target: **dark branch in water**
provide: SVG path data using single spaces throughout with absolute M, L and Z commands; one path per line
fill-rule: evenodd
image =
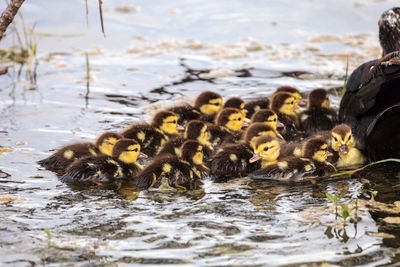
M 106 37 L 104 29 L 103 17 L 102 6 L 102 0 L 99 0 L 99 6 L 100 18 L 101 22 L 102 32 L 104 36 L 105 37 Z
M 23 4 L 24 0 L 11 0 L 11 1 L 6 9 L 2 14 L 0 18 L 0 40 L 2 39 L 7 28 L 12 22 L 15 16 L 22 4 Z
M 88 26 L 88 0 L 85 0 L 86 8 L 86 18 L 87 28 Z

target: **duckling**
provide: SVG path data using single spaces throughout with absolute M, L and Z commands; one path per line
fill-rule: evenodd
M 178 116 L 174 113 L 170 111 L 160 111 L 153 116 L 151 124 L 144 123 L 142 124 L 136 124 L 129 127 L 129 128 L 122 132 L 122 135 L 126 138 L 136 139 L 139 143 L 143 152 L 152 158 L 156 154 L 159 148 L 171 137 L 177 135 L 179 130 L 185 130 L 182 126 L 178 124 Z
M 243 120 L 244 118 L 242 113 L 239 109 L 233 108 L 223 108 L 218 114 L 215 121 L 217 125 L 208 125 L 209 141 L 214 148 L 225 142 L 225 143 L 234 142 L 240 139 L 241 135 L 241 131 L 242 127 L 246 127 L 249 125 Z
M 302 156 L 312 160 L 316 168 L 312 174 L 318 176 L 325 176 L 336 172 L 336 168 L 330 163 L 327 160 L 328 157 L 334 155 L 328 151 L 328 143 L 322 138 L 314 137 L 309 139 L 304 143 L 302 151 Z
M 213 150 L 212 146 L 208 139 L 208 135 L 207 126 L 205 122 L 198 120 L 192 120 L 187 124 L 185 129 L 184 136 L 176 136 L 167 141 L 161 148 L 157 155 L 169 153 L 170 154 L 180 156 L 180 148 L 186 140 L 196 140 L 200 142 L 203 146 L 203 153 L 209 157 L 210 157 Z
M 275 93 L 272 98 L 271 103 L 271 108 L 278 116 L 279 121 L 284 125 L 283 129 L 280 131 L 285 140 L 290 141 L 294 139 L 299 135 L 298 130 L 298 124 L 297 117 L 295 111 L 298 107 L 295 103 L 295 98 L 291 94 L 282 92 L 280 93 Z
M 249 162 L 255 162 L 262 159 L 261 168 L 248 175 L 253 179 L 260 180 L 271 179 L 269 180 L 292 181 L 298 180 L 309 174 L 310 174 L 317 168 L 311 160 L 305 158 L 291 157 L 279 158 L 280 152 L 280 145 L 278 140 L 274 137 L 268 134 L 257 137 L 254 141 L 254 149 L 253 147 L 254 154 L 252 158 L 250 158 Z
M 260 122 L 265 123 L 269 125 L 274 129 L 275 133 L 275 135 L 283 142 L 281 143 L 285 143 L 285 139 L 283 137 L 277 130 L 277 128 L 282 128 L 285 126 L 280 122 L 279 122 L 277 114 L 272 110 L 270 109 L 261 109 L 255 113 L 251 118 L 251 124 L 258 122 Z
M 102 154 L 110 156 L 114 145 L 119 139 L 124 138 L 120 134 L 112 132 L 105 132 L 96 139 L 95 143 L 85 142 L 70 144 L 58 149 L 55 153 L 48 157 L 37 162 L 38 164 L 47 169 L 61 174 L 74 162 L 81 158 L 88 156 L 94 156 Z
M 306 106 L 306 102 L 303 100 L 299 90 L 297 88 L 290 86 L 281 86 L 276 89 L 275 93 L 284 92 L 292 94 L 292 95 L 295 99 L 295 104 L 302 107 Z
M 252 147 L 254 139 L 258 136 L 266 134 L 270 134 L 271 136 L 275 136 L 275 130 L 267 124 L 263 123 L 252 123 L 245 132 L 243 140 L 234 144 L 228 144 L 221 146 L 211 158 L 211 169 L 210 173 L 214 180 L 219 182 L 226 181 L 231 178 L 242 177 L 255 170 L 261 167 L 260 166 L 259 162 L 250 163 L 249 160 L 253 155 Z
M 331 132 L 331 145 L 332 149 L 338 153 L 339 158 L 336 164 L 336 167 L 341 168 L 352 167 L 352 166 L 364 164 L 367 160 L 360 150 L 355 147 L 356 144 L 351 129 L 348 125 L 344 124 L 339 125 L 334 127 Z
M 250 119 L 246 117 L 247 111 L 245 108 L 245 104 L 243 100 L 241 98 L 237 97 L 232 97 L 227 100 L 224 105 L 223 108 L 232 107 L 230 108 L 235 108 L 239 109 L 242 113 L 244 117 L 244 121 L 247 123 L 250 123 Z
M 140 152 L 140 146 L 138 142 L 132 139 L 123 138 L 116 142 L 112 151 L 112 156 L 104 155 L 85 157 L 74 163 L 68 168 L 66 173 L 59 179 L 63 182 L 69 184 L 85 186 L 90 185 L 97 185 L 110 184 L 119 181 L 132 179 L 143 167 L 136 162 L 137 159 L 148 157 L 146 155 Z
M 177 106 L 168 110 L 176 113 L 179 117 L 178 123 L 184 125 L 191 120 L 198 119 L 208 122 L 212 123 L 214 120 L 217 113 L 221 110 L 222 106 L 222 96 L 217 93 L 209 91 L 204 91 L 195 99 L 194 106 L 188 105 Z
M 299 115 L 300 128 L 305 131 L 306 135 L 311 135 L 318 131 L 331 130 L 337 123 L 337 113 L 334 109 L 330 108 L 329 94 L 325 89 L 319 88 L 310 92 L 308 96 L 307 106 L 307 110 L 301 112 Z
M 249 101 L 245 104 L 244 109 L 247 110 L 247 115 L 250 119 L 252 117 L 254 113 L 255 113 L 261 109 L 265 109 L 269 108 L 270 105 L 270 101 L 268 97 L 260 97 L 255 100 Z
M 181 153 L 179 158 L 176 155 L 166 154 L 161 155 L 155 158 L 139 173 L 137 177 L 132 183 L 135 187 L 142 189 L 149 189 L 152 187 L 158 187 L 162 178 L 167 178 L 169 186 L 179 189 L 185 190 L 190 189 L 194 189 L 201 179 L 209 173 L 209 169 L 203 164 L 203 147 L 198 141 L 192 140 L 187 140 L 181 147 Z

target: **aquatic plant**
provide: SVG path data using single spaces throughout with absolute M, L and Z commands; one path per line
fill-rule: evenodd
M 344 197 L 344 193 L 340 194 L 340 195 L 337 193 L 334 194 L 334 196 L 331 194 L 327 192 L 326 195 L 326 196 L 328 199 L 329 200 L 335 204 L 335 211 L 336 217 L 338 216 L 338 212 L 339 200 L 343 198 Z
M 55 242 L 52 241 L 53 233 L 52 235 L 50 231 L 47 227 L 42 230 L 46 233 L 47 238 L 47 242 L 46 245 L 43 250 L 41 256 L 41 260 L 43 264 L 45 263 L 45 259 L 48 252 L 51 247 L 55 247 Z
M 349 61 L 347 56 L 346 68 L 344 80 L 344 85 L 342 91 L 342 95 L 344 95 L 347 89 L 348 72 Z

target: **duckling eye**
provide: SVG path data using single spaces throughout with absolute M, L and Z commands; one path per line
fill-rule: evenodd
M 268 151 L 269 149 L 269 147 L 264 147 L 264 151 Z
M 217 103 L 211 103 L 212 105 L 219 106 L 219 105 L 218 101 Z
M 137 152 L 138 150 L 138 148 L 133 149 L 134 152 Z
M 294 101 L 291 101 L 290 104 L 294 104 Z
M 333 137 L 336 142 L 339 140 L 335 137 Z
M 274 118 L 273 121 L 276 122 L 277 120 L 278 119 Z
M 176 124 L 177 122 L 178 121 L 174 120 L 169 123 L 171 123 Z
M 241 118 L 238 118 L 238 121 L 241 121 Z

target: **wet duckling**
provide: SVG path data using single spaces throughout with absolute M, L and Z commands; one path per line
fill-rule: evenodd
M 291 94 L 280 92 L 282 93 L 277 93 L 273 95 L 271 102 L 271 108 L 278 116 L 279 121 L 284 125 L 283 129 L 280 131 L 285 140 L 289 141 L 295 139 L 298 134 L 298 126 L 297 117 L 295 111 L 298 107 L 295 103 L 295 98 Z
M 295 104 L 302 107 L 306 106 L 306 102 L 303 100 L 299 90 L 297 88 L 290 86 L 281 86 L 277 88 L 275 93 L 284 92 L 292 94 L 292 95 L 295 99 Z
M 180 148 L 186 140 L 195 140 L 199 141 L 202 146 L 203 144 L 203 153 L 209 157 L 210 157 L 213 150 L 212 146 L 208 139 L 208 135 L 207 126 L 205 122 L 198 120 L 192 120 L 187 124 L 185 129 L 184 136 L 176 136 L 167 141 L 161 148 L 157 155 L 166 154 L 168 153 L 173 155 L 180 156 Z
M 366 158 L 365 157 L 360 150 L 355 147 L 356 145 L 355 139 L 354 139 L 351 128 L 345 124 L 341 124 L 334 127 L 331 132 L 331 145 L 332 149 L 338 153 L 339 158 L 336 164 L 336 167 L 341 168 L 351 167 L 356 165 L 360 165 L 366 162 Z
M 217 113 L 221 110 L 222 106 L 222 96 L 217 93 L 209 91 L 204 91 L 195 99 L 194 106 L 188 105 L 177 106 L 170 109 L 169 110 L 175 113 L 179 116 L 178 124 L 186 125 L 190 120 L 199 119 L 208 122 L 212 123 L 214 120 Z
M 178 124 L 178 116 L 174 113 L 170 111 L 160 111 L 154 115 L 151 124 L 144 123 L 142 124 L 136 124 L 129 127 L 129 128 L 122 132 L 122 134 L 125 138 L 129 138 L 137 140 L 141 146 L 141 150 L 148 156 L 153 157 L 157 152 L 160 147 L 173 136 L 177 135 L 179 130 L 185 130 L 182 126 Z
M 55 172 L 62 173 L 74 162 L 81 158 L 88 156 L 94 156 L 102 154 L 111 156 L 112 150 L 114 145 L 119 139 L 124 138 L 120 134 L 112 132 L 105 132 L 97 138 L 96 143 L 85 142 L 70 144 L 58 149 L 55 153 L 48 157 L 37 162 L 38 164 L 47 169 Z
M 278 140 L 269 134 L 257 137 L 254 141 L 254 147 L 253 149 L 254 153 L 253 157 L 248 161 L 253 162 L 262 160 L 262 168 L 257 170 L 248 176 L 257 180 L 269 180 L 292 181 L 298 180 L 302 178 L 306 175 L 312 173 L 316 168 L 314 164 L 311 160 L 305 158 L 291 157 L 279 158 L 280 152 L 280 145 Z
M 261 97 L 255 100 L 249 101 L 245 103 L 244 109 L 247 110 L 247 114 L 248 118 L 250 118 L 258 111 L 262 109 L 266 109 L 269 108 L 270 104 L 270 101 L 268 97 Z
M 306 135 L 311 135 L 318 131 L 331 130 L 337 123 L 337 113 L 334 109 L 330 108 L 329 93 L 324 89 L 320 88 L 314 90 L 309 93 L 308 97 L 307 106 L 307 110 L 301 112 L 299 115 L 300 128 L 305 131 Z
M 275 130 L 267 124 L 263 123 L 252 123 L 244 133 L 244 137 L 240 142 L 233 144 L 228 144 L 221 146 L 211 158 L 211 169 L 210 173 L 214 180 L 219 182 L 226 181 L 231 178 L 242 177 L 261 167 L 260 162 L 249 163 L 249 161 L 253 154 L 253 142 L 256 137 L 266 134 L 270 134 L 271 136 L 275 136 Z
M 242 113 L 244 117 L 244 121 L 248 123 L 250 123 L 250 119 L 246 117 L 247 111 L 245 108 L 245 104 L 243 100 L 241 98 L 237 97 L 232 97 L 227 100 L 224 105 L 223 108 L 232 107 L 230 108 L 235 108 L 239 109 Z
M 153 159 L 138 175 L 132 184 L 136 187 L 142 189 L 149 189 L 154 186 L 155 187 L 160 186 L 161 179 L 166 178 L 168 181 L 169 186 L 182 190 L 193 189 L 199 184 L 200 179 L 207 175 L 208 175 L 209 170 L 203 163 L 203 151 L 202 146 L 198 141 L 192 140 L 186 140 L 181 148 L 181 152 L 180 157 L 169 154 L 164 154 Z
M 215 121 L 217 125 L 208 125 L 209 141 L 214 148 L 225 142 L 225 143 L 234 142 L 240 139 L 241 135 L 241 131 L 242 127 L 247 127 L 248 125 L 244 120 L 243 114 L 239 109 L 233 108 L 223 108 L 218 114 Z
M 251 124 L 259 122 L 265 123 L 269 125 L 274 129 L 276 137 L 277 136 L 284 143 L 286 142 L 285 141 L 283 137 L 277 130 L 277 128 L 282 128 L 285 126 L 280 122 L 279 122 L 277 114 L 272 110 L 270 109 L 262 109 L 258 111 L 251 117 Z
M 103 185 L 125 180 L 133 179 L 135 175 L 143 168 L 135 161 L 140 158 L 146 158 L 147 156 L 140 152 L 140 146 L 138 142 L 132 139 L 123 138 L 116 142 L 112 151 L 112 156 L 104 155 L 85 157 L 74 163 L 68 168 L 66 173 L 59 179 L 63 182 L 69 184 L 85 186 L 90 185 Z
M 323 138 L 313 137 L 306 141 L 303 146 L 302 152 L 302 156 L 312 160 L 316 168 L 311 175 L 322 176 L 326 176 L 335 172 L 336 172 L 336 168 L 332 164 L 327 161 L 328 157 L 334 155 L 328 151 L 328 143 Z

